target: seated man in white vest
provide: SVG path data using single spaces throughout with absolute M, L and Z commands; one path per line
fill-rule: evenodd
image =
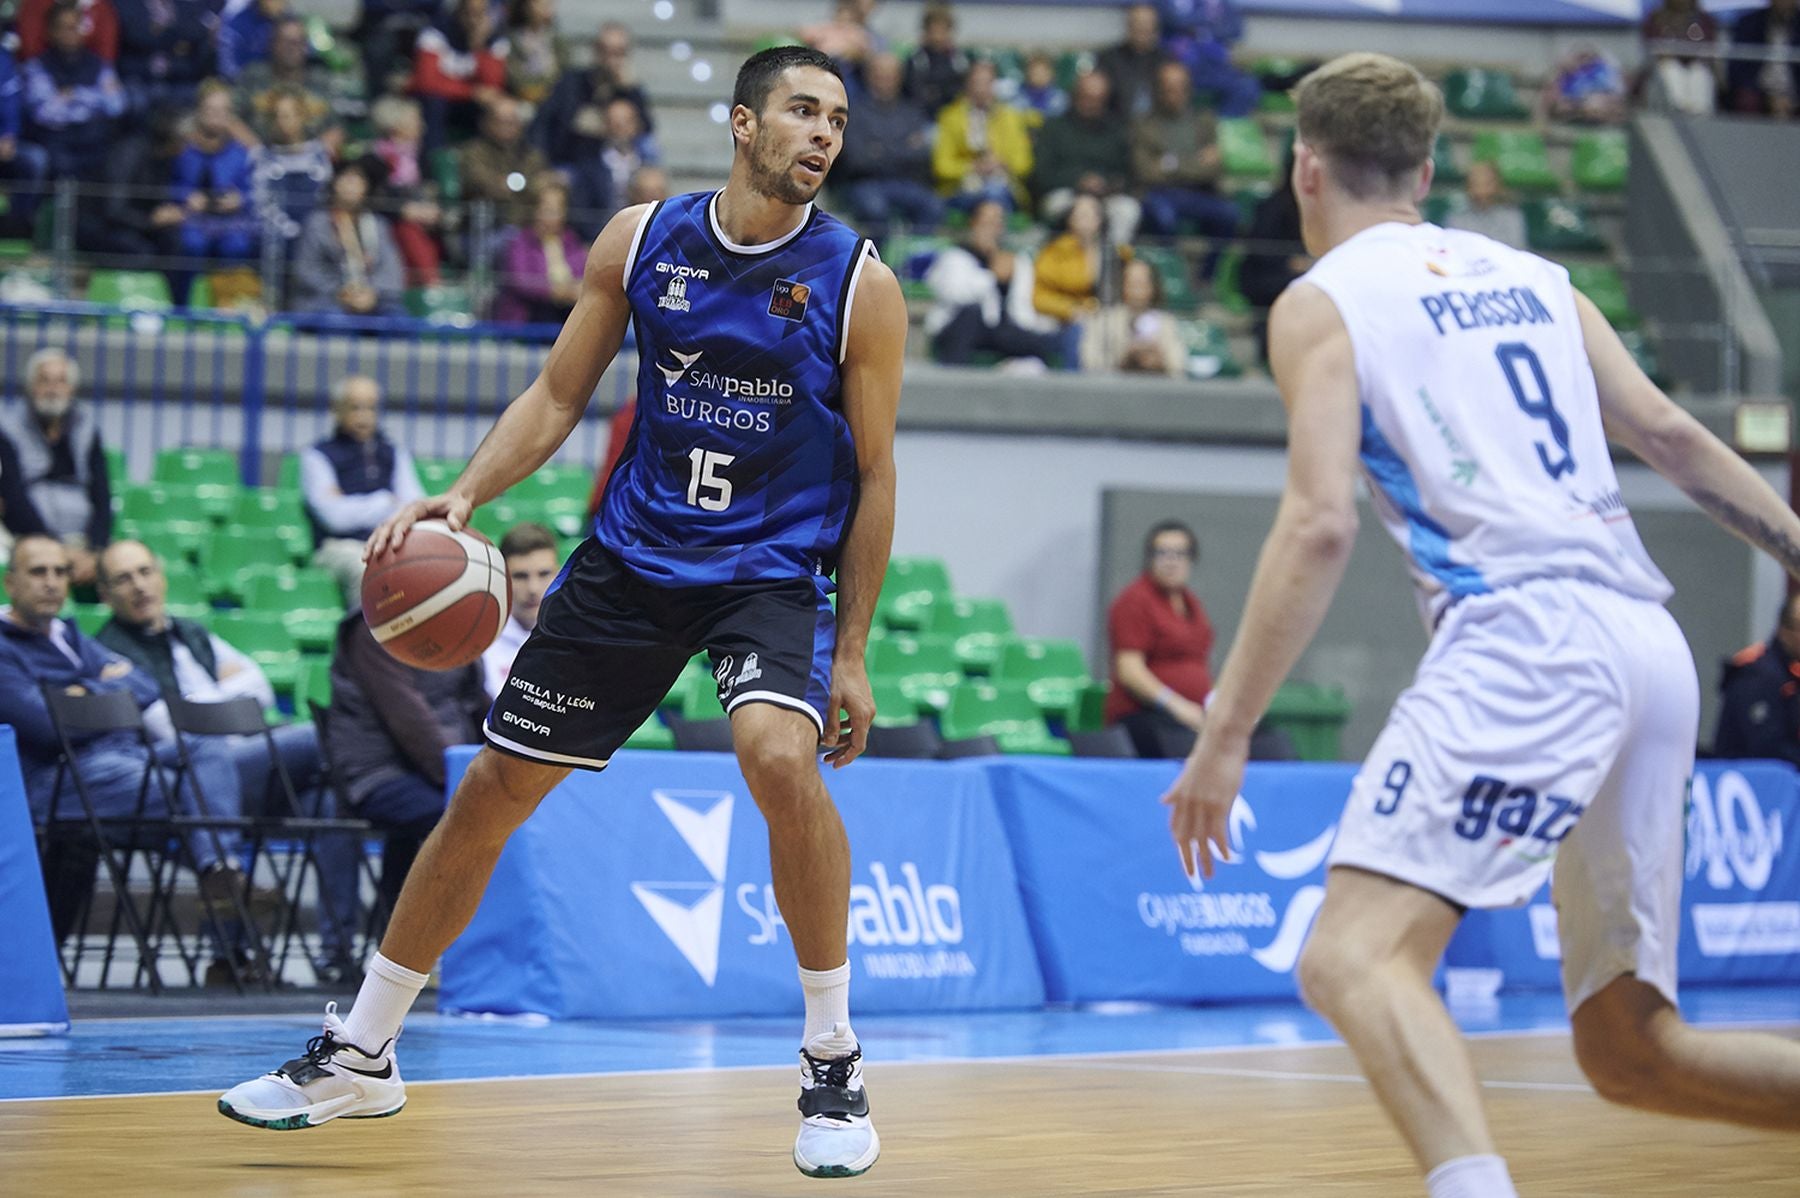
M 339 381 L 333 390 L 331 404 L 335 425 L 332 435 L 305 451 L 301 458 L 301 483 L 306 509 L 314 527 L 316 547 L 313 563 L 330 571 L 338 581 L 349 607 L 359 607 L 363 545 L 376 526 L 407 502 L 424 497 L 410 453 L 387 438 L 378 427 L 381 392 L 374 378 L 350 374 Z
M 0 434 L 8 441 L 7 466 L 16 463 L 17 477 L 6 485 L 5 523 L 17 535 L 40 531 L 62 542 L 69 555 L 74 586 L 89 585 L 94 579 L 97 551 L 110 540 L 113 516 L 110 483 L 97 420 L 92 408 L 74 401 L 82 377 L 78 366 L 61 348 L 47 347 L 34 352 L 26 361 L 24 384 L 28 402 L 25 408 L 0 416 Z

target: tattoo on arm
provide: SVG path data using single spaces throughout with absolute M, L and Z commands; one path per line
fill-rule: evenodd
M 1718 521 L 1773 557 L 1791 574 L 1800 574 L 1800 545 L 1784 531 L 1775 527 L 1759 515 L 1744 510 L 1723 496 L 1709 490 L 1697 489 L 1690 494 L 1694 501 Z

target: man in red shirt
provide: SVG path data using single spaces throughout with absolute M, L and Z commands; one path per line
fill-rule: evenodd
M 1208 660 L 1213 641 L 1212 625 L 1188 583 L 1199 552 L 1197 538 L 1190 528 L 1176 520 L 1156 523 L 1146 538 L 1144 572 L 1120 592 L 1108 611 L 1112 682 L 1105 709 L 1106 724 L 1123 723 L 1142 757 L 1183 757 L 1191 748 L 1204 716 L 1202 705 L 1211 688 Z

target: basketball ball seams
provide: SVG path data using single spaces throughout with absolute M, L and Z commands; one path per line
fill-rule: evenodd
M 373 637 L 396 659 L 419 668 L 443 670 L 471 663 L 494 641 L 510 614 L 510 583 L 496 548 L 475 530 L 453 532 L 441 519 L 416 523 L 398 549 L 383 554 L 365 574 L 361 595 L 363 611 Z

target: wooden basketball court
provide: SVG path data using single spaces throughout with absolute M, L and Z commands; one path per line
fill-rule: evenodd
M 868 1075 L 885 1154 L 870 1175 L 847 1181 L 806 1180 L 790 1164 L 795 1070 L 766 1068 L 413 1084 L 402 1116 L 295 1133 L 262 1133 L 216 1115 L 211 1093 L 0 1103 L 0 1193 L 19 1194 L 355 1195 L 359 1198 L 412 1194 L 737 1196 L 827 1193 L 834 1188 L 867 1195 L 1403 1195 L 1424 1193 L 1409 1160 L 1341 1045 L 1296 1048 L 1046 1057 L 962 1062 L 871 1063 Z M 1472 1045 L 1498 1137 L 1523 1194 L 1537 1198 L 1606 1195 L 1753 1198 L 1800 1194 L 1800 1139 L 1624 1111 L 1601 1102 L 1579 1078 L 1565 1034 L 1479 1037 Z

